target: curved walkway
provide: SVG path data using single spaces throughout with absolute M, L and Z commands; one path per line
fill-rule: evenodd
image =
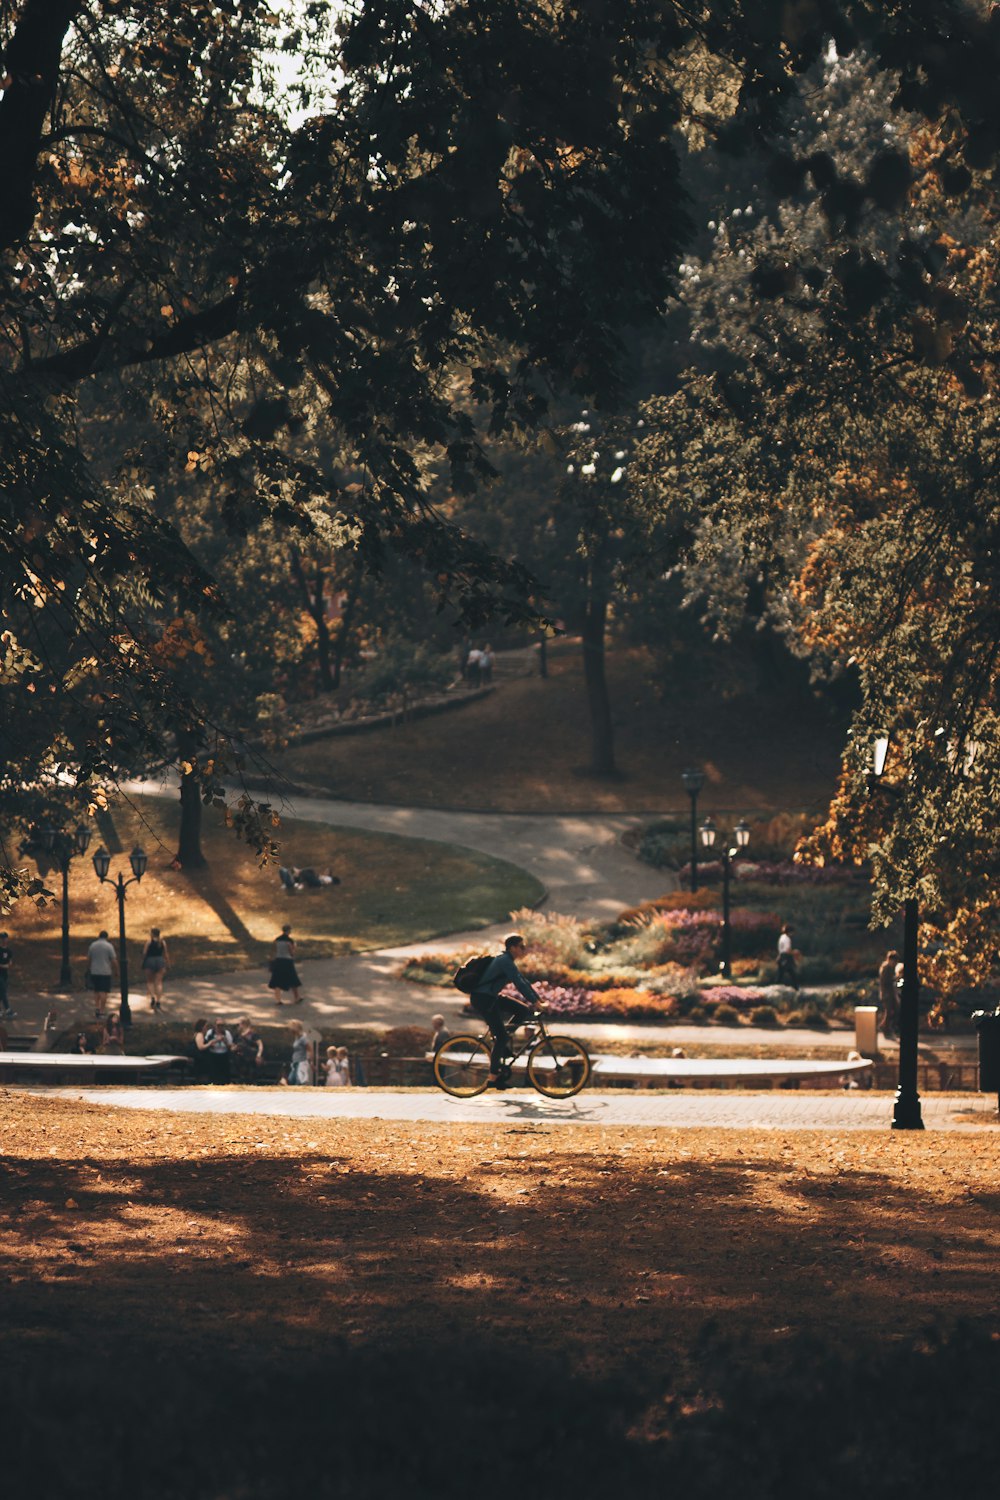
M 281 815 L 337 826 L 455 844 L 508 860 L 534 875 L 546 889 L 546 906 L 562 914 L 607 920 L 623 909 L 676 887 L 676 877 L 643 864 L 620 842 L 623 832 L 645 820 L 635 814 L 521 814 L 460 812 L 369 804 L 294 794 L 277 803 Z M 295 1015 L 311 1026 L 351 1025 L 360 1026 L 427 1025 L 429 1016 L 439 1010 L 447 1016 L 452 1030 L 459 1026 L 464 998 L 457 992 L 402 982 L 394 977 L 406 957 L 423 952 L 490 946 L 510 927 L 506 924 L 371 952 L 302 962 L 303 1004 L 278 1011 L 270 997 L 262 969 L 188 979 L 169 994 L 169 1015 L 192 1020 L 217 1008 L 227 1015 L 247 1013 L 258 1023 Z M 175 789 L 145 782 L 134 790 L 175 797 Z M 294 915 L 296 896 L 289 897 L 289 914 Z
M 510 1090 L 465 1101 L 453 1099 L 435 1090 L 207 1088 L 159 1089 L 122 1089 L 107 1087 L 59 1092 L 106 1106 L 173 1112 L 448 1123 L 478 1123 L 492 1127 L 502 1124 L 533 1123 L 619 1127 L 759 1129 L 890 1132 L 894 1097 L 887 1093 L 833 1090 L 815 1093 L 775 1090 L 754 1094 L 709 1090 L 656 1092 L 645 1090 L 586 1091 L 575 1099 L 555 1101 L 526 1090 Z M 926 1129 L 995 1131 L 1000 1128 L 995 1101 L 981 1096 L 932 1094 L 923 1096 L 922 1111 Z

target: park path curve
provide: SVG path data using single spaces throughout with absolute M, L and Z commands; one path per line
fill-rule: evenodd
M 623 833 L 645 821 L 641 816 L 624 814 L 525 814 L 452 811 L 352 802 L 295 793 L 286 795 L 277 806 L 283 816 L 341 827 L 449 843 L 508 860 L 534 876 L 546 889 L 546 909 L 587 919 L 608 920 L 623 909 L 676 887 L 676 876 L 641 863 L 621 841 Z M 430 1014 L 440 1009 L 453 1029 L 459 1023 L 464 999 L 458 992 L 402 982 L 394 977 L 406 957 L 416 953 L 494 944 L 508 927 L 507 922 L 475 931 L 457 932 L 436 940 L 299 963 L 304 999 L 293 1011 L 307 1024 L 315 1027 L 426 1025 Z M 278 1013 L 267 989 L 263 970 L 242 971 L 187 980 L 169 991 L 169 1013 L 191 1020 L 219 1009 L 225 1014 L 247 1013 L 258 1024 L 294 1014 L 290 1006 Z M 132 790 L 175 797 L 177 789 L 143 782 Z M 289 918 L 293 920 L 297 896 L 289 896 Z
M 451 1098 L 436 1090 L 214 1088 L 149 1089 L 104 1087 L 88 1089 L 60 1089 L 58 1093 L 101 1105 L 169 1112 L 324 1119 L 376 1119 L 385 1121 L 503 1125 L 585 1125 L 607 1127 L 699 1128 L 747 1130 L 864 1130 L 889 1133 L 893 1110 L 893 1094 L 856 1090 L 739 1092 L 731 1090 L 718 1091 L 587 1090 L 571 1100 L 548 1100 L 531 1091 L 515 1089 L 463 1101 Z M 929 1094 L 921 1102 L 927 1130 L 1000 1130 L 994 1099 L 971 1095 Z

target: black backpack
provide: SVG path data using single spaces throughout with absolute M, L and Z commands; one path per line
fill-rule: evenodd
M 474 991 L 492 962 L 494 955 L 479 955 L 465 962 L 454 975 L 452 981 L 456 988 L 465 993 L 470 994 Z

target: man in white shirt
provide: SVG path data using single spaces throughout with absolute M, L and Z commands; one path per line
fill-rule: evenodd
M 114 947 L 109 940 L 107 931 L 102 930 L 98 938 L 88 948 L 88 971 L 95 1002 L 95 1016 L 103 1018 L 113 975 L 117 973 L 118 962 Z

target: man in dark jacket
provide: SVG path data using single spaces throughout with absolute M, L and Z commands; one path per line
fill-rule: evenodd
M 504 1060 L 510 1054 L 509 1039 L 506 1026 L 507 1021 L 516 1017 L 519 1024 L 530 1017 L 532 1009 L 541 1005 L 539 998 L 517 967 L 517 960 L 526 952 L 526 942 L 520 934 L 511 934 L 505 940 L 503 952 L 494 958 L 470 995 L 470 1005 L 487 1022 L 493 1041 L 488 1086 L 503 1088 L 508 1086 L 509 1070 L 504 1068 Z M 510 985 L 514 986 L 527 1001 L 526 1005 L 500 994 Z

